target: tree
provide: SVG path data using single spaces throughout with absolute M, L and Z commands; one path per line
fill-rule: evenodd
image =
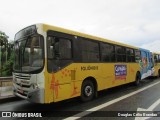
M 5 47 L 7 42 L 8 44 L 8 38 L 9 38 L 4 32 L 0 31 L 0 46 L 1 46 L 5 45 Z
M 2 75 L 5 76 L 11 76 L 12 75 L 13 67 L 14 58 L 14 54 L 13 49 L 11 53 L 11 54 L 8 60 L 7 61 L 3 66 L 2 71 Z
M 2 76 L 2 75 L 3 66 L 1 65 L 7 64 L 8 49 L 8 38 L 9 38 L 4 32 L 0 31 L 0 76 Z

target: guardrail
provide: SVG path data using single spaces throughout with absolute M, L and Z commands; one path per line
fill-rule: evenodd
M 11 76 L 10 77 L 0 77 L 0 87 L 4 87 L 4 86 L 11 86 L 11 85 L 6 84 L 6 83 L 8 83 L 8 82 L 12 82 L 13 77 Z M 5 83 L 5 84 L 4 84 Z
M 12 76 L 8 77 L 0 77 L 0 100 L 1 98 L 5 98 L 8 97 L 13 96 L 12 87 L 12 78 L 13 80 Z
M 10 76 L 7 76 L 9 77 L 0 77 L 0 81 L 3 80 L 5 80 L 10 79 L 10 80 L 14 77 Z

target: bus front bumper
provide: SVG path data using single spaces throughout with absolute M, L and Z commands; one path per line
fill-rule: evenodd
M 44 89 L 43 88 L 39 89 L 39 88 L 28 92 L 27 94 L 23 94 L 18 91 L 19 90 L 14 87 L 14 91 L 13 89 L 14 95 L 15 95 L 19 97 L 27 100 L 31 102 L 38 103 L 42 103 L 43 105 L 44 101 Z

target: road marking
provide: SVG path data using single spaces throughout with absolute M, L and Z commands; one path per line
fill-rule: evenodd
M 119 101 L 129 97 L 143 91 L 151 87 L 160 83 L 160 81 L 155 83 L 140 89 L 136 91 L 132 92 L 128 94 L 115 99 L 108 102 L 102 104 L 98 106 L 92 108 L 85 111 L 72 116 L 64 119 L 65 120 L 75 120 L 87 115 L 93 112 L 101 109 L 115 103 Z
M 141 108 L 137 108 L 137 111 L 153 111 L 155 107 L 159 105 L 160 103 L 160 99 L 159 99 L 151 105 L 148 109 Z M 135 117 L 135 120 L 145 120 L 150 118 L 152 117 Z
M 151 111 L 154 109 L 154 108 L 160 104 L 160 99 L 159 99 L 154 103 L 146 110 Z

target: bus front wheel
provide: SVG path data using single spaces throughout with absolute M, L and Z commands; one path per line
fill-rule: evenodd
M 89 80 L 85 80 L 82 84 L 81 91 L 81 100 L 84 102 L 92 100 L 94 96 L 95 91 L 93 82 Z

